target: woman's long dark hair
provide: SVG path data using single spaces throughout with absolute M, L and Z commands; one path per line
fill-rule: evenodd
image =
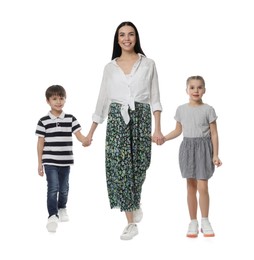
M 117 28 L 115 32 L 113 46 L 112 60 L 118 57 L 120 57 L 122 52 L 120 47 L 118 43 L 118 37 L 119 29 L 124 26 L 130 26 L 135 30 L 136 38 L 136 43 L 134 47 L 134 51 L 137 53 L 140 53 L 144 55 L 145 57 L 145 55 L 141 47 L 139 35 L 138 31 L 136 27 L 133 23 L 129 21 L 124 21 L 126 22 L 122 22 Z

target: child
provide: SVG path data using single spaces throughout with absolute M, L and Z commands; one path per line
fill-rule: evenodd
M 198 205 L 196 193 L 199 192 L 199 205 L 201 212 L 201 231 L 205 237 L 212 237 L 215 235 L 208 218 L 209 210 L 209 203 L 208 180 L 213 176 L 215 164 L 218 168 L 222 163 L 218 156 L 219 144 L 216 122 L 217 116 L 213 107 L 210 106 L 202 102 L 202 97 L 205 92 L 205 80 L 200 76 L 192 76 L 187 79 L 187 87 L 186 91 L 189 96 L 189 102 L 178 107 L 175 114 L 176 126 L 174 130 L 165 136 L 165 141 L 173 139 L 177 137 L 183 132 L 183 140 L 180 146 L 179 153 L 179 163 L 182 177 L 187 179 L 187 198 L 189 213 L 191 221 L 188 228 L 187 237 L 193 238 L 198 236 L 198 232 L 197 209 Z
M 72 134 L 73 132 L 78 140 L 83 143 L 86 139 L 81 132 L 81 127 L 76 118 L 70 114 L 65 114 L 62 110 L 66 101 L 66 91 L 61 85 L 52 85 L 46 91 L 46 100 L 51 108 L 48 114 L 40 119 L 37 125 L 36 134 L 38 137 L 37 149 L 38 157 L 38 174 L 43 177 L 44 173 L 44 169 L 47 179 L 47 205 L 49 217 L 48 216 L 47 228 L 49 232 L 55 232 L 58 225 L 58 221 L 68 221 L 69 219 L 66 209 L 67 200 L 68 200 L 70 166 L 74 163 L 72 147 L 73 144 L 72 139 Z

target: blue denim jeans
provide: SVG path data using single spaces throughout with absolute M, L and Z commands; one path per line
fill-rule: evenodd
M 67 200 L 68 200 L 69 184 L 69 180 L 70 166 L 60 166 L 48 165 L 44 165 L 45 172 L 47 179 L 47 205 L 49 217 L 53 215 L 58 215 L 58 209 L 62 208 L 66 208 Z

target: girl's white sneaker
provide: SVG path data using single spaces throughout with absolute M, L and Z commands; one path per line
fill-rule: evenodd
M 201 222 L 201 232 L 202 232 L 204 237 L 214 237 L 215 235 L 215 234 L 210 223 L 208 219 L 202 219 Z
M 198 229 L 199 225 L 198 227 L 198 221 L 196 220 L 191 220 L 191 223 L 190 221 L 188 229 L 187 234 L 186 236 L 190 238 L 195 238 L 197 237 L 199 232 Z

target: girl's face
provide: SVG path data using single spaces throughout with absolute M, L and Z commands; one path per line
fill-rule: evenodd
M 56 114 L 61 114 L 63 108 L 66 101 L 66 98 L 65 97 L 61 97 L 56 95 L 52 96 L 47 100 L 47 102 L 51 108 L 51 112 Z
M 122 27 L 118 30 L 118 43 L 122 50 L 123 51 L 125 51 L 130 52 L 134 50 L 134 47 L 136 43 L 136 34 L 134 28 L 130 26 L 126 25 Z
M 187 86 L 187 87 L 186 91 L 189 96 L 189 98 L 190 102 L 197 103 L 203 102 L 202 101 L 202 97 L 205 92 L 205 88 L 202 81 L 201 80 L 197 80 L 193 79 L 194 80 L 190 80 Z

